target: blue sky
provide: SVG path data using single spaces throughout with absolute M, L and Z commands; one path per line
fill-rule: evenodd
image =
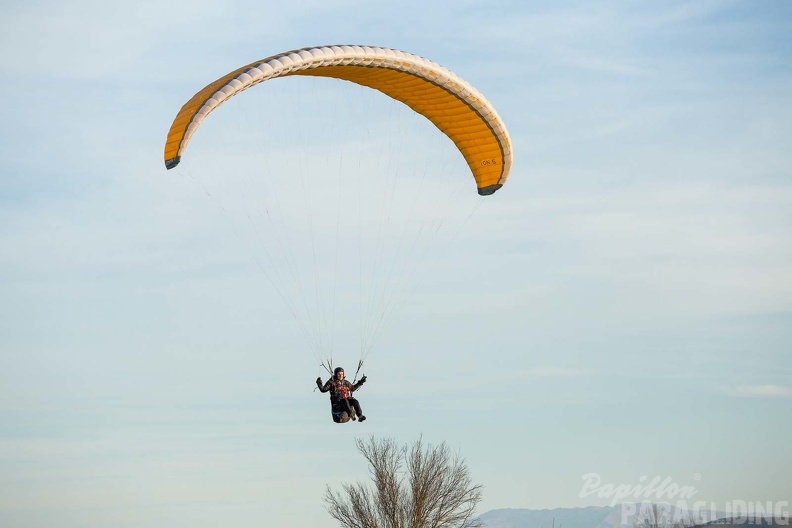
M 696 486 L 700 500 L 788 501 L 792 399 L 792 153 L 792 6 L 786 2 L 369 2 L 280 4 L 265 2 L 145 2 L 132 4 L 74 1 L 8 5 L 0 23 L 0 178 L 0 525 L 29 527 L 274 525 L 304 527 L 330 521 L 320 502 L 324 487 L 363 478 L 367 470 L 354 450 L 354 438 L 370 434 L 447 443 L 468 460 L 474 480 L 485 486 L 481 509 L 583 506 L 610 502 L 580 495 L 584 474 L 597 472 L 605 482 L 635 484 L 644 474 Z M 402 305 L 366 362 L 369 382 L 359 396 L 370 420 L 338 427 L 328 421 L 326 396 L 312 392 L 312 380 L 322 373 L 290 314 L 202 187 L 212 182 L 163 170 L 161 146 L 177 109 L 197 90 L 229 70 L 280 51 L 337 42 L 394 47 L 430 58 L 470 81 L 495 105 L 512 135 L 516 164 L 505 188 L 479 205 L 471 223 L 421 272 L 420 287 Z M 242 95 L 208 118 L 206 136 L 222 132 L 222 114 L 243 116 Z M 341 349 L 337 354 L 349 369 L 356 356 Z

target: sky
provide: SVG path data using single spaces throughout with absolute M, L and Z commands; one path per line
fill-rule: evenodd
M 697 498 L 724 509 L 730 501 L 787 502 L 792 496 L 792 3 L 735 1 L 593 2 L 8 2 L 0 20 L 0 525 L 34 527 L 287 526 L 301 528 L 330 522 L 321 500 L 326 487 L 367 479 L 366 467 L 353 440 L 370 436 L 447 444 L 467 460 L 473 481 L 484 486 L 480 513 L 497 508 L 554 508 L 610 504 L 609 497 L 582 493 L 586 475 L 598 474 L 602 484 L 637 485 L 644 476 L 695 487 Z M 418 261 L 416 282 L 397 307 L 364 363 L 368 382 L 359 393 L 366 423 L 332 424 L 325 395 L 313 391 L 315 377 L 326 375 L 267 271 L 280 261 L 263 262 L 238 228 L 245 221 L 199 154 L 238 168 L 243 155 L 231 138 L 215 153 L 210 139 L 231 136 L 255 111 L 272 140 L 257 154 L 270 162 L 267 175 L 285 172 L 272 158 L 293 157 L 287 146 L 351 106 L 350 118 L 326 135 L 335 146 L 301 150 L 304 173 L 319 173 L 337 147 L 348 166 L 383 168 L 378 151 L 360 145 L 395 128 L 410 152 L 400 160 L 403 174 L 439 160 L 455 172 L 459 158 L 420 117 L 358 89 L 304 79 L 278 89 L 259 86 L 211 114 L 192 144 L 196 159 L 186 171 L 166 171 L 162 164 L 164 137 L 179 107 L 203 85 L 240 66 L 282 51 L 315 45 L 370 43 L 429 57 L 475 85 L 497 109 L 512 136 L 515 165 L 503 190 L 449 209 L 463 220 L 432 258 Z M 337 363 L 352 371 L 359 352 L 346 329 L 345 294 L 352 286 L 340 283 Z M 278 111 L 314 100 L 296 119 L 279 118 Z M 254 92 L 273 94 L 266 111 L 258 110 Z M 353 133 L 362 120 L 368 136 Z M 296 246 L 308 242 L 297 229 Z

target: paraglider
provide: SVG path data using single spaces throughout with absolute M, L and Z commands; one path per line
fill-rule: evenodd
M 316 380 L 317 388 L 323 393 L 330 391 L 331 411 L 334 422 L 339 423 L 345 423 L 350 420 L 366 421 L 366 417 L 362 412 L 361 406 L 357 399 L 352 396 L 352 393 L 359 389 L 368 379 L 365 375 L 356 383 L 352 383 L 345 379 L 345 373 L 344 368 L 338 367 L 333 370 L 333 376 L 323 384 L 320 376 Z
M 251 87 L 277 78 L 306 76 L 330 78 L 349 82 L 378 91 L 403 104 L 427 119 L 451 141 L 469 168 L 480 196 L 492 195 L 506 183 L 512 166 L 512 148 L 509 135 L 498 113 L 477 89 L 448 69 L 422 57 L 393 49 L 369 46 L 332 45 L 299 49 L 278 54 L 253 62 L 224 75 L 200 90 L 181 107 L 168 132 L 164 150 L 164 160 L 167 170 L 177 167 L 186 155 L 187 146 L 206 117 L 230 98 Z M 374 308 L 369 309 L 373 323 L 372 337 L 362 335 L 359 368 L 372 346 L 374 338 L 394 304 L 387 296 L 413 274 L 390 264 L 381 268 L 389 272 L 382 286 L 372 287 L 367 297 Z M 321 333 L 333 325 L 321 323 L 321 315 L 328 313 L 335 318 L 335 309 L 318 309 L 301 320 L 296 314 L 298 305 L 306 305 L 305 299 L 292 303 L 283 291 L 293 282 L 297 282 L 295 289 L 307 298 L 297 277 L 289 276 L 278 292 L 288 304 L 313 348 L 323 355 L 322 364 L 329 373 L 332 369 L 332 339 L 325 339 Z M 317 387 L 323 392 L 330 392 L 334 421 L 365 420 L 358 401 L 350 395 L 366 381 L 365 375 L 354 385 L 344 378 L 343 369 L 335 369 L 327 383 L 317 378 Z M 289 239 L 283 245 L 264 245 L 268 255 L 277 252 L 278 247 L 288 249 L 282 253 L 293 253 Z M 420 246 L 398 239 L 397 254 Z M 433 225 L 417 233 L 436 233 L 440 228 Z M 317 223 L 309 219 L 309 231 L 312 236 Z M 296 276 L 297 266 L 290 264 L 288 272 Z M 372 275 L 380 268 L 369 267 L 366 273 Z M 381 245 L 377 245 L 376 255 L 384 255 Z M 280 223 L 285 226 L 294 224 L 291 219 Z M 413 195 L 425 190 L 415 187 Z M 291 172 L 284 177 L 298 179 Z M 315 295 L 318 304 L 323 295 Z

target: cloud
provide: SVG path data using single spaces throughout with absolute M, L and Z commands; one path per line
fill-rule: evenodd
M 765 385 L 746 385 L 736 387 L 733 392 L 736 396 L 745 397 L 792 397 L 792 388 L 771 384 L 767 384 Z

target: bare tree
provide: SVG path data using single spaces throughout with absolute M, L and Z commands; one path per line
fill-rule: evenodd
M 357 439 L 355 444 L 370 466 L 371 485 L 360 483 L 343 485 L 343 493 L 334 493 L 328 485 L 324 498 L 328 512 L 345 528 L 477 528 L 483 526 L 483 522 L 472 518 L 475 509 L 481 498 L 481 486 L 472 484 L 466 463 L 460 456 L 452 454 L 445 443 L 436 446 L 426 445 L 420 439 L 411 445 L 398 446 L 392 438 L 378 440 L 372 437 L 366 441 Z

